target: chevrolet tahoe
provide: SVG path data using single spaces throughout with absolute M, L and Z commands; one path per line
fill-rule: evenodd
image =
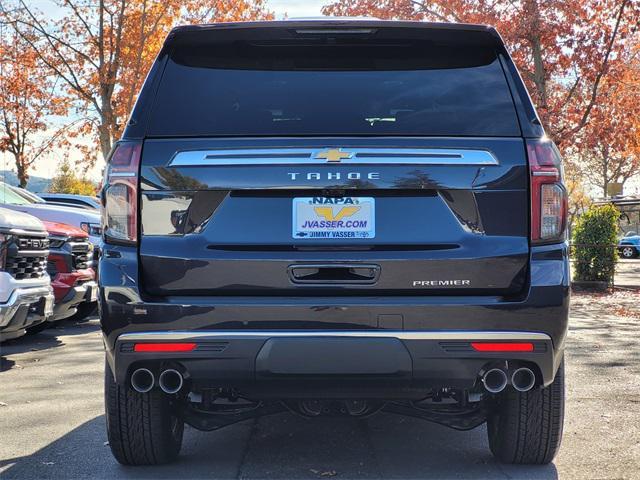
M 560 446 L 564 408 L 564 348 L 569 308 L 569 274 L 566 237 L 567 199 L 559 150 L 547 138 L 523 82 L 497 31 L 489 26 L 327 18 L 323 19 L 183 26 L 172 29 L 148 75 L 122 137 L 110 154 L 102 190 L 104 247 L 100 262 L 100 312 L 106 350 L 105 395 L 108 442 L 116 459 L 127 466 L 171 462 L 179 454 L 185 423 L 201 430 L 215 430 L 245 419 L 287 411 L 308 417 L 339 415 L 364 417 L 383 411 L 419 418 L 464 431 L 487 424 L 489 448 L 502 463 L 550 463 Z

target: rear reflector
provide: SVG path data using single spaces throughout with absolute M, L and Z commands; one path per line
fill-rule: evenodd
M 197 344 L 195 343 L 137 343 L 134 347 L 134 352 L 183 352 L 192 351 L 196 348 Z
M 531 352 L 535 349 L 533 343 L 528 342 L 524 343 L 496 343 L 476 342 L 472 342 L 471 345 L 474 350 L 482 352 Z

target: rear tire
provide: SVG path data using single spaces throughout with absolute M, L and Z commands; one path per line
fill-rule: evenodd
M 124 465 L 155 465 L 167 463 L 176 459 L 181 449 L 184 427 L 184 423 L 173 414 L 169 397 L 156 389 L 144 394 L 139 393 L 130 388 L 116 384 L 108 362 L 105 362 L 105 401 L 107 432 L 110 448 L 117 461 Z
M 503 463 L 518 464 L 547 464 L 552 461 L 560 447 L 563 429 L 565 397 L 564 359 L 560 365 L 553 383 L 545 388 L 535 388 L 527 392 L 518 392 L 511 388 L 506 389 L 498 397 L 497 405 L 488 418 L 487 427 L 490 448 L 494 456 Z

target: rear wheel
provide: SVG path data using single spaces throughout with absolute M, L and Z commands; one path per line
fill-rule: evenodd
M 107 361 L 105 364 L 105 400 L 107 431 L 110 448 L 117 461 L 124 465 L 155 465 L 171 462 L 178 456 L 182 443 L 184 423 L 173 414 L 169 397 L 156 389 L 146 393 L 139 393 L 130 388 L 116 384 Z
M 547 464 L 552 461 L 560 446 L 563 428 L 565 395 L 564 374 L 564 359 L 552 384 L 545 388 L 536 388 L 522 393 L 509 388 L 499 395 L 496 407 L 488 418 L 487 426 L 490 448 L 495 457 L 501 462 L 517 464 Z

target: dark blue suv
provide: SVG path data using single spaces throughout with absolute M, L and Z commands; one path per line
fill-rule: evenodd
M 560 446 L 564 404 L 563 352 L 568 320 L 569 282 L 566 237 L 566 194 L 559 152 L 545 134 L 521 79 L 497 32 L 488 26 L 330 19 L 322 20 L 239 23 L 177 27 L 170 33 L 148 76 L 122 137 L 111 153 L 103 187 L 104 245 L 100 263 L 101 319 L 106 348 L 106 411 L 110 448 L 122 464 L 158 464 L 178 456 L 185 422 L 200 430 L 213 430 L 251 417 L 289 411 L 310 417 L 329 415 L 369 416 L 381 410 L 421 418 L 464 431 L 488 422 L 489 448 L 503 463 L 550 463 Z

